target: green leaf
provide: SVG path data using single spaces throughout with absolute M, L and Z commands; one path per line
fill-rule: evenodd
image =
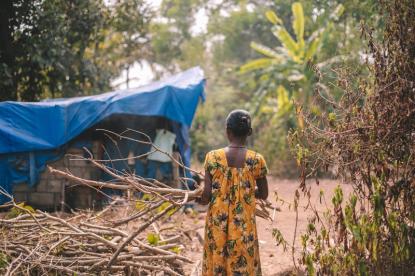
M 307 39 L 307 43 L 309 44 L 313 41 L 318 38 L 321 39 L 321 38 L 325 32 L 326 30 L 326 28 L 324 27 L 322 27 L 313 32 L 311 34 Z
M 22 208 L 26 209 L 29 213 L 34 213 L 35 212 L 34 208 L 28 205 L 26 205 Z
M 166 209 L 170 206 L 170 203 L 169 202 L 165 202 L 157 208 L 157 211 L 160 212 L 164 211 Z
M 354 225 L 351 229 L 354 237 L 358 242 L 361 242 L 362 241 L 362 237 L 361 232 L 359 227 L 355 226 Z
M 268 67 L 273 63 L 273 60 L 268 58 L 259 58 L 261 59 L 256 59 L 249 62 L 245 64 L 240 67 L 240 72 L 243 73 L 261 69 Z
M 286 29 L 281 27 L 278 27 L 273 33 L 280 41 L 282 43 L 290 57 L 297 63 L 301 63 L 301 60 L 299 56 L 297 56 L 298 50 L 298 46 Z
M 178 246 L 176 246 L 172 248 L 169 250 L 175 253 L 178 254 L 181 252 L 181 248 Z
M 328 115 L 328 119 L 330 122 L 334 122 L 336 119 L 336 114 L 332 112 L 331 111 Z
M 291 104 L 289 97 L 288 92 L 281 84 L 277 89 L 277 101 L 278 111 L 277 115 L 279 116 L 283 116 L 290 111 L 292 107 L 292 102 Z
M 287 250 L 288 242 L 285 240 L 283 235 L 279 229 L 275 228 L 274 228 L 272 232 L 272 236 L 275 238 L 277 245 L 277 246 L 282 245 L 284 252 Z
M 334 206 L 340 206 L 343 200 L 343 192 L 339 184 L 335 189 L 334 192 L 333 199 L 332 197 L 332 202 Z
M 10 219 L 10 218 L 14 218 L 17 217 L 22 214 L 26 214 L 24 213 L 26 212 L 16 207 L 12 207 L 8 213 L 7 213 L 6 217 Z M 26 210 L 26 211 L 30 213 L 34 213 L 35 211 L 32 206 L 27 205 L 23 202 L 16 205 L 21 208 Z
M 144 203 L 137 201 L 135 205 L 135 208 L 140 211 L 141 210 L 145 209 L 146 205 Z
M 303 8 L 301 4 L 302 3 L 297 2 L 292 5 L 292 10 L 294 18 L 292 23 L 294 32 L 295 32 L 297 38 L 297 42 L 304 41 L 304 21 L 305 23 L 304 16 Z
M 152 233 L 148 233 L 147 236 L 147 240 L 149 244 L 154 246 L 159 244 L 160 238 L 158 234 Z
M 306 256 L 306 260 L 305 264 L 306 263 L 308 275 L 312 275 L 311 276 L 315 275 L 315 269 L 314 269 L 312 257 L 309 255 Z
M 265 13 L 267 19 L 272 23 L 276 25 L 282 25 L 283 23 L 282 21 L 273 11 L 269 10 Z
M 270 48 L 266 46 L 253 42 L 251 42 L 250 46 L 255 50 L 260 53 L 268 57 L 277 59 L 281 59 L 281 57 L 277 52 Z
M 368 275 L 366 264 L 361 260 L 359 263 L 359 275 L 362 276 Z
M 9 261 L 10 261 L 8 256 L 5 254 L 1 252 L 0 253 L 0 269 L 8 268 L 6 267 L 9 265 Z
M 373 258 L 376 262 L 377 259 L 378 253 L 378 239 L 377 237 L 373 237 L 372 244 L 372 254 Z
M 320 44 L 320 38 L 315 38 L 309 45 L 309 46 L 305 54 L 304 60 L 307 61 L 311 59 L 315 55 Z
M 141 199 L 141 200 L 145 201 L 149 201 L 153 199 L 153 196 L 149 194 L 144 194 Z
M 169 207 L 170 207 L 171 204 L 168 202 L 164 202 L 162 205 L 157 208 L 157 210 L 159 213 L 163 211 Z M 165 214 L 168 216 L 170 216 L 174 214 L 177 209 L 178 208 L 174 208 L 170 210 Z
M 335 9 L 331 15 L 330 14 L 330 19 L 334 20 L 338 20 L 342 14 L 343 14 L 345 9 L 343 5 L 341 4 L 339 4 Z

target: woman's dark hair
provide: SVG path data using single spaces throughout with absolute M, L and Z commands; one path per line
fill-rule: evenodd
M 248 111 L 240 109 L 238 109 L 230 112 L 226 120 L 226 126 L 235 136 L 240 137 L 248 136 L 250 134 L 251 128 L 251 117 Z

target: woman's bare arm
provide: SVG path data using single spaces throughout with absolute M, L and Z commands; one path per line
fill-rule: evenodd
M 201 198 L 198 200 L 197 201 L 199 204 L 206 205 L 210 203 L 212 192 L 212 178 L 209 172 L 206 169 L 205 173 L 204 188 Z
M 264 177 L 256 180 L 257 190 L 256 189 L 255 196 L 256 198 L 266 200 L 268 196 L 268 184 L 267 179 L 268 178 Z

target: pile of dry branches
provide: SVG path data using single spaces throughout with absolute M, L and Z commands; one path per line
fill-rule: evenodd
M 153 216 L 145 223 L 141 224 L 134 234 L 129 234 L 120 227 L 114 227 L 121 222 L 104 222 L 100 218 L 108 208 L 97 215 L 90 217 L 85 212 L 65 219 L 40 211 L 33 211 L 13 203 L 14 207 L 21 210 L 21 214 L 14 218 L 0 220 L 2 228 L 1 249 L 1 261 L 3 265 L 3 274 L 8 275 L 13 275 L 21 273 L 26 275 L 41 274 L 47 274 L 52 271 L 60 274 L 83 275 L 89 275 L 101 273 L 110 275 L 119 274 L 131 274 L 142 275 L 154 271 L 163 271 L 171 275 L 182 275 L 174 271 L 174 268 L 180 268 L 182 262 L 190 262 L 190 260 L 170 250 L 180 245 L 175 243 L 181 236 L 175 236 L 160 242 L 158 246 L 152 246 L 142 239 L 136 237 L 141 233 L 153 222 L 167 213 L 170 209 L 168 208 Z
M 182 263 L 192 261 L 175 253 L 180 245 L 175 243 L 182 235 L 176 235 L 151 245 L 145 237 L 149 227 L 169 217 L 187 203 L 199 197 L 203 191 L 203 186 L 196 186 L 196 190 L 186 190 L 173 188 L 159 181 L 146 179 L 136 175 L 117 172 L 105 165 L 108 160 L 96 160 L 91 153 L 88 158 L 78 157 L 89 161 L 95 166 L 112 177 L 113 182 L 104 182 L 81 178 L 68 171 L 61 171 L 48 167 L 50 172 L 65 178 L 74 184 L 83 185 L 98 190 L 106 188 L 124 191 L 124 198 L 119 200 L 126 202 L 128 206 L 134 206 L 135 212 L 114 221 L 102 218 L 118 201 L 114 201 L 106 209 L 95 215 L 91 216 L 84 212 L 66 219 L 40 211 L 29 210 L 17 204 L 12 199 L 10 205 L 20 211 L 18 217 L 0 220 L 2 236 L 0 240 L 0 262 L 3 262 L 3 271 L 7 276 L 19 272 L 26 274 L 56 272 L 60 274 L 75 274 L 79 275 L 98 274 L 124 274 L 145 275 L 153 272 L 162 271 L 170 275 L 180 275 Z M 257 216 L 270 219 L 270 202 L 258 201 Z M 118 139 L 128 139 L 143 143 L 151 144 L 151 140 L 143 141 L 135 140 L 125 135 L 104 131 Z M 126 226 L 131 222 L 139 223 L 137 227 L 131 231 L 126 231 Z M 170 156 L 174 162 L 184 169 L 190 170 L 179 161 Z M 193 179 L 181 178 L 182 182 L 194 181 Z M 162 151 L 153 144 L 153 151 Z M 135 193 L 142 196 L 134 197 Z

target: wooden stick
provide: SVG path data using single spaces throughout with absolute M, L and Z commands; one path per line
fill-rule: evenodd
M 113 255 L 110 260 L 108 264 L 108 267 L 112 267 L 111 266 L 116 260 L 118 256 L 127 244 L 131 242 L 134 238 L 155 221 L 163 216 L 175 207 L 171 205 L 157 215 L 155 216 L 146 223 L 144 224 L 140 227 L 134 232 L 121 244 L 117 250 Z

